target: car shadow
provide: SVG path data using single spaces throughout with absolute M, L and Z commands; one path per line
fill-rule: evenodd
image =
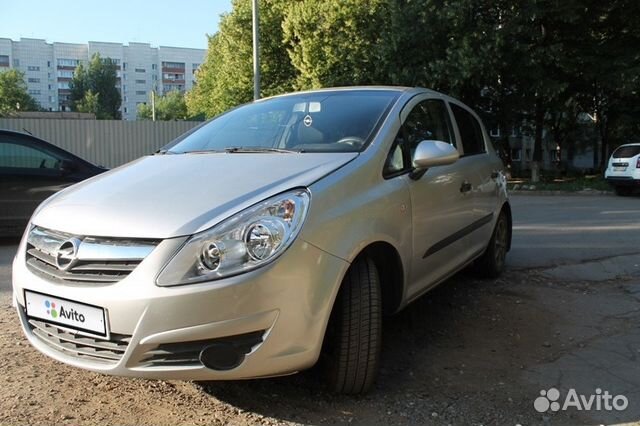
M 510 295 L 504 280 L 475 280 L 469 271 L 463 271 L 413 303 L 396 315 L 385 319 L 383 326 L 383 342 L 380 372 L 374 389 L 365 396 L 349 396 L 337 395 L 326 390 L 323 385 L 321 368 L 317 366 L 295 375 L 277 378 L 242 381 L 196 383 L 209 395 L 236 408 L 272 418 L 303 423 L 334 423 L 350 422 L 355 418 L 363 424 L 386 424 L 383 417 L 391 413 L 390 401 L 403 401 L 409 393 L 415 398 L 422 399 L 447 390 L 442 386 L 461 375 L 461 371 L 473 368 L 465 359 L 475 357 L 479 365 L 502 362 L 496 356 L 468 339 L 468 334 L 475 335 L 474 324 L 481 318 L 492 327 L 489 317 L 494 314 L 490 307 L 485 306 L 492 294 L 501 293 L 507 297 L 521 297 Z M 476 386 L 481 393 L 485 383 L 482 378 L 473 377 L 473 373 L 462 384 L 471 393 Z M 411 410 L 409 405 L 400 414 Z M 490 341 L 500 340 L 495 335 Z M 430 410 L 425 421 L 429 421 Z

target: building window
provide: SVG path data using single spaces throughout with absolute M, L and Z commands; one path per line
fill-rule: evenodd
M 105 64 L 120 65 L 120 59 L 116 59 L 107 57 L 106 58 L 102 58 L 102 62 Z
M 75 67 L 79 65 L 80 61 L 76 59 L 72 59 L 60 58 L 58 59 L 57 60 L 57 65 L 63 67 Z
M 54 103 L 55 101 L 55 97 L 53 96 L 49 96 L 49 101 L 50 103 Z
M 28 71 L 40 71 L 40 67 L 38 66 L 29 66 L 27 67 Z
M 521 149 L 517 148 L 519 149 L 511 149 L 511 160 L 514 161 L 521 161 Z
M 163 79 L 166 80 L 173 80 L 171 81 L 178 80 L 184 80 L 184 74 L 178 73 L 163 73 Z
M 126 84 L 121 87 L 123 87 L 123 91 L 126 92 L 127 88 Z
M 152 76 L 152 80 L 155 81 L 157 81 L 157 76 L 158 78 L 157 74 L 153 74 Z
M 28 83 L 40 83 L 40 78 L 28 78 Z
M 128 113 L 128 108 L 126 107 L 124 107 L 124 112 L 125 114 Z
M 58 70 L 57 73 L 58 77 L 61 78 L 73 78 L 74 72 L 69 70 Z
M 185 63 L 171 62 L 164 62 L 163 60 L 162 65 L 162 67 L 165 68 L 184 69 L 185 69 Z
M 136 84 L 146 84 L 146 80 L 141 79 L 137 79 L 136 82 Z
M 69 82 L 58 82 L 58 89 L 69 89 Z
M 13 66 L 17 68 L 18 67 L 20 66 L 20 63 L 19 59 L 13 59 Z
M 146 95 L 146 91 L 136 91 L 136 95 L 142 96 Z
M 152 70 L 156 70 L 157 68 L 157 64 L 152 64 Z
M 0 67 L 8 67 L 10 66 L 10 62 L 9 57 L 8 55 L 0 55 Z
M 50 68 L 51 66 L 51 61 L 47 61 L 47 67 Z
M 136 67 L 135 72 L 140 73 L 145 73 L 146 71 L 146 69 L 142 68 L 137 68 Z
M 32 89 L 27 92 L 31 95 L 40 95 L 41 93 L 41 91 L 40 90 L 36 90 Z
M 48 90 L 52 90 L 52 85 L 50 84 L 48 84 Z
M 125 70 L 127 69 L 127 64 L 128 63 L 124 62 L 122 64 L 122 69 Z

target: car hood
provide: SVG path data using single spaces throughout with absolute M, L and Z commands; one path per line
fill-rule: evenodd
M 269 197 L 292 188 L 308 186 L 355 158 L 358 153 L 208 153 L 148 156 L 75 185 L 46 200 L 33 216 L 32 223 L 38 226 L 84 236 L 143 238 L 159 239 L 189 235 L 206 229 L 235 213 Z

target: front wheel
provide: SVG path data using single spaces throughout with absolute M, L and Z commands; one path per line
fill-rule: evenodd
M 475 264 L 477 272 L 484 278 L 496 278 L 501 274 L 504 269 L 505 262 L 509 244 L 509 223 L 505 213 L 501 212 L 496 223 L 493 233 L 486 250 L 482 256 L 476 260 Z
M 379 277 L 375 263 L 369 258 L 364 257 L 356 260 L 350 267 L 342 283 L 330 318 L 323 349 L 324 367 L 329 387 L 336 392 L 346 394 L 358 394 L 367 392 L 373 386 L 377 373 L 380 358 L 382 317 Z

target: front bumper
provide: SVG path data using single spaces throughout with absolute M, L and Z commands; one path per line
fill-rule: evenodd
M 50 282 L 31 272 L 25 265 L 25 240 L 21 244 L 13 266 L 14 301 L 26 336 L 37 349 L 54 359 L 81 368 L 115 375 L 165 379 L 206 380 L 242 379 L 289 374 L 312 366 L 318 359 L 326 327 L 336 294 L 348 263 L 299 239 L 276 261 L 258 270 L 212 282 L 172 287 L 159 287 L 155 285 L 156 274 L 185 239 L 165 239 L 128 277 L 112 285 L 69 285 Z M 105 308 L 110 337 L 105 341 L 25 317 L 24 289 Z M 224 370 L 207 369 L 197 358 L 199 345 L 206 346 L 212 342 L 227 341 L 250 335 L 261 338 L 248 348 L 242 362 L 237 367 Z M 91 355 L 96 347 L 107 347 L 106 360 Z M 192 351 L 190 361 L 170 351 L 183 353 L 188 349 Z

